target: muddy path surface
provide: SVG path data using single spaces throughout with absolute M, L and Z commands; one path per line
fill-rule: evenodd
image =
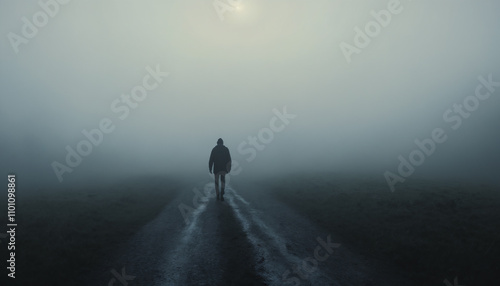
M 97 276 L 91 285 L 137 285 L 152 286 L 175 285 L 354 285 L 417 285 L 400 277 L 397 273 L 375 261 L 367 259 L 350 250 L 348 242 L 344 243 L 332 233 L 325 232 L 284 204 L 276 200 L 262 187 L 248 184 L 228 187 L 223 202 L 216 200 L 213 187 L 204 189 L 200 183 L 195 191 L 187 189 L 168 205 L 164 209 L 156 218 L 143 227 L 109 263 L 115 269 L 114 274 L 109 271 Z

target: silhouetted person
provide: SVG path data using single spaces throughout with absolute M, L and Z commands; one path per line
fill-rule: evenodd
M 224 201 L 223 194 L 224 196 L 225 182 L 225 175 L 230 172 L 231 168 L 231 158 L 230 153 L 227 147 L 223 145 L 223 139 L 219 138 L 216 146 L 212 149 L 209 161 L 209 170 L 211 174 L 213 169 L 215 180 L 215 188 L 218 201 L 219 200 Z M 220 198 L 219 196 L 219 177 L 221 182 L 221 187 Z

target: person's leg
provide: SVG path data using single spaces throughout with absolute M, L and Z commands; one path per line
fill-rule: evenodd
M 219 175 L 220 177 L 219 173 L 215 173 L 214 175 L 215 181 L 215 189 L 217 200 L 219 199 Z
M 220 174 L 221 184 L 221 197 L 223 200 L 222 196 L 224 195 L 225 191 L 225 177 L 226 173 L 225 172 L 221 172 Z

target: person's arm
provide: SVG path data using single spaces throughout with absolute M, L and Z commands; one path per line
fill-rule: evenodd
M 209 172 L 212 173 L 212 169 L 214 164 L 214 150 L 212 150 L 210 155 L 209 162 Z
M 231 171 L 232 163 L 231 155 L 230 154 L 229 149 L 226 149 L 227 151 L 228 162 L 226 166 L 227 173 L 229 173 Z

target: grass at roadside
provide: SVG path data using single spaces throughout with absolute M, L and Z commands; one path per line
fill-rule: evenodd
M 132 179 L 107 188 L 87 190 L 68 190 L 27 197 L 19 200 L 18 205 L 18 217 L 19 225 L 17 233 L 18 239 L 17 266 L 23 285 L 50 285 L 79 285 L 83 285 L 85 279 L 94 270 L 101 265 L 142 226 L 156 216 L 170 200 L 174 198 L 180 185 L 167 178 L 159 177 L 149 177 Z
M 271 185 L 276 197 L 288 204 L 318 224 L 340 237 L 347 244 L 360 251 L 364 255 L 376 258 L 390 263 L 416 280 L 431 285 L 443 285 L 443 279 L 453 280 L 457 276 L 461 285 L 491 285 L 498 277 L 500 250 L 500 189 L 484 186 L 463 186 L 416 180 L 400 185 L 398 191 L 391 193 L 385 183 L 367 179 L 329 174 L 306 176 L 295 175 L 265 182 L 267 186 Z

